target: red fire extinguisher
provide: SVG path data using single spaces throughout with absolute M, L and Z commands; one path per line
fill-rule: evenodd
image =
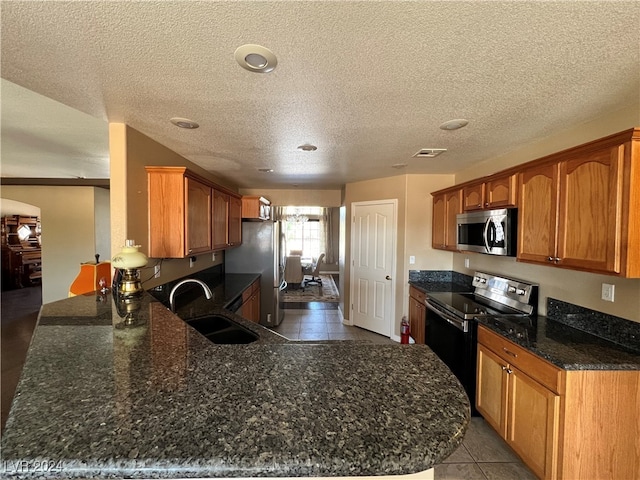
M 403 316 L 401 322 L 401 344 L 409 344 L 410 330 L 410 325 L 408 321 L 406 316 Z

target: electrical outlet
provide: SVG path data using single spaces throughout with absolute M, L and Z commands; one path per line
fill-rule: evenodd
M 190 257 L 189 262 L 189 267 L 192 268 L 193 268 L 194 264 L 195 264 L 196 258 L 197 257 L 194 256 Z
M 469 258 L 465 258 L 464 260 L 464 264 L 465 268 L 470 268 L 470 260 Z
M 602 300 L 608 301 L 610 302 L 614 302 L 615 285 L 603 283 L 602 286 L 602 291 L 601 296 Z
M 415 255 L 414 257 L 413 255 L 409 257 L 409 264 L 415 264 Z
M 212 254 L 212 261 L 215 261 L 216 259 L 216 254 L 214 251 Z
M 160 265 L 155 265 L 154 268 L 154 278 L 160 278 Z

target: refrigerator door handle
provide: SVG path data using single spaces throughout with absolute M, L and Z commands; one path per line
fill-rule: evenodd
M 286 281 L 284 280 L 283 280 L 279 287 L 280 292 L 281 291 L 284 291 L 287 287 L 288 285 Z

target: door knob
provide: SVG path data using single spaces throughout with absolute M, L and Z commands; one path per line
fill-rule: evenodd
M 391 280 L 391 278 L 388 274 L 385 278 L 387 279 L 385 280 Z

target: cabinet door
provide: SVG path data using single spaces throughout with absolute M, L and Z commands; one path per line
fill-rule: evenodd
M 609 273 L 620 273 L 620 249 L 622 229 L 621 212 L 622 206 L 623 170 L 622 166 L 624 150 L 622 145 L 600 150 L 586 156 L 562 162 L 560 168 L 560 184 L 557 258 L 559 265 Z
M 462 190 L 457 190 L 445 194 L 445 241 L 445 248 L 448 250 L 457 250 L 457 215 L 462 213 Z
M 241 234 L 242 230 L 241 226 L 242 216 L 242 199 L 230 195 L 229 202 L 228 235 L 228 239 L 230 246 L 236 246 L 241 244 L 242 238 Z
M 440 194 L 433 197 L 432 231 L 432 247 L 436 249 L 444 249 L 446 246 L 446 217 L 445 194 Z
M 228 245 L 228 229 L 229 207 L 229 195 L 214 189 L 213 192 L 213 249 L 225 249 Z
M 557 445 L 558 437 L 560 397 L 549 390 L 514 367 L 510 367 L 507 407 L 508 413 L 508 426 L 506 438 L 507 443 L 520 455 L 529 468 L 540 478 L 555 478 L 557 469 Z
M 517 190 L 517 174 L 507 176 L 498 178 L 486 182 L 485 195 L 485 207 L 489 208 L 508 207 L 515 207 L 517 198 L 516 194 Z
M 508 366 L 506 362 L 483 345 L 478 344 L 477 357 L 477 373 L 476 408 L 491 426 L 504 437 L 506 436 L 507 398 L 508 377 L 506 373 Z
M 185 255 L 188 255 L 210 251 L 212 250 L 211 235 L 211 189 L 212 188 L 186 176 L 185 181 L 185 202 L 187 211 L 186 226 L 186 248 Z
M 519 185 L 518 240 L 517 256 L 519 260 L 543 263 L 547 264 L 555 258 L 557 206 L 558 164 L 547 164 L 546 165 L 530 167 L 519 174 Z
M 425 306 L 416 299 L 412 297 L 409 297 L 409 313 L 410 333 L 416 344 L 425 344 L 425 319 L 426 313 Z
M 484 190 L 485 186 L 484 183 L 479 183 L 477 184 L 468 186 L 463 188 L 463 205 L 464 211 L 468 211 L 479 210 L 484 208 Z
M 260 305 L 261 299 L 261 294 L 259 286 L 252 296 L 252 315 L 251 320 L 257 323 L 260 323 L 261 313 Z

